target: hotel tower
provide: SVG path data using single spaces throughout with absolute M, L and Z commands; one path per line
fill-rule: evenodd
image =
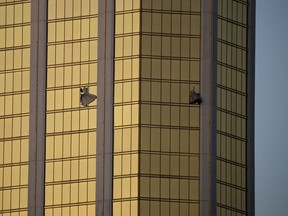
M 255 0 L 0 0 L 0 216 L 186 216 L 255 216 L 254 185 L 254 103 L 255 69 Z

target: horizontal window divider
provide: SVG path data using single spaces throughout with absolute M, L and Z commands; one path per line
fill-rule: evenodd
M 1 25 L 0 28 L 1 29 L 11 28 L 20 27 L 30 26 L 31 24 L 31 22 L 22 22 L 20 23 L 16 23 L 4 25 Z M 13 1 L 11 5 L 15 5 L 15 4 Z M 0 6 L 1 8 L 1 4 L 0 2 Z
M 45 163 L 63 162 L 72 161 L 77 161 L 85 159 L 96 159 L 96 155 L 94 154 L 92 155 L 79 156 L 71 157 L 56 158 L 52 159 L 45 159 Z
M 90 60 L 92 61 L 88 60 L 90 61 L 86 61 L 74 62 L 69 63 L 53 64 L 47 65 L 47 69 L 51 68 L 55 68 L 69 66 L 79 66 L 89 64 L 93 64 L 93 63 L 97 64 L 99 62 L 96 60 Z
M 140 127 L 150 128 L 154 128 L 169 129 L 174 129 L 189 130 L 195 130 L 199 131 L 201 129 L 198 127 L 194 127 L 180 126 L 164 125 L 158 125 L 144 124 L 140 124 Z
M 28 140 L 29 136 L 29 135 L 25 136 L 20 136 L 14 137 L 4 138 L 0 138 L 0 142 L 10 141 L 19 140 L 21 143 L 21 140 L 26 139 Z
M 69 40 L 55 41 L 47 42 L 47 46 L 49 47 L 50 46 L 62 45 L 79 43 L 84 42 L 93 42 L 98 41 L 98 37 L 91 37 L 87 38 L 75 39 Z
M 136 8 L 138 9 L 123 10 L 119 11 L 121 10 L 117 11 L 115 11 L 115 15 L 123 15 L 121 14 L 125 15 L 123 14 L 139 13 L 141 12 L 140 8 Z
M 191 200 L 190 198 L 184 199 L 178 199 L 166 198 L 162 198 L 158 197 L 160 198 L 150 197 L 152 196 L 144 197 L 142 195 L 142 198 L 139 194 L 139 201 L 147 201 L 151 202 L 152 201 L 165 202 L 181 204 L 183 203 L 190 204 L 199 204 L 200 200 L 194 199 L 196 200 Z
M 135 36 L 141 36 L 142 34 L 138 31 L 134 32 L 132 32 L 120 34 L 116 34 L 116 32 L 114 38 L 121 38 Z
M 22 166 L 27 165 L 28 167 L 29 163 L 27 160 L 26 162 L 22 162 L 8 163 L 0 164 L 0 168 L 11 167 L 11 168 L 17 166 Z
M 248 51 L 248 48 L 241 46 L 235 43 L 229 42 L 226 40 L 222 40 L 224 39 L 217 38 L 217 42 L 220 42 L 224 44 L 231 45 L 229 46 L 234 47 L 240 49 L 244 51 Z
M 113 198 L 113 203 L 121 202 L 125 202 L 129 201 L 133 202 L 131 201 L 138 201 L 139 203 L 139 198 L 137 195 L 136 197 L 122 198 L 116 198 L 118 199 Z
M 164 106 L 179 107 L 199 107 L 199 105 L 194 104 L 196 105 L 193 105 L 189 104 L 187 100 L 187 103 L 180 103 L 164 102 L 152 101 L 148 101 L 140 100 L 140 105 L 157 105 Z M 187 99 L 189 96 L 188 94 Z
M 124 106 L 129 105 L 140 105 L 140 101 L 138 99 L 137 101 L 133 101 L 125 102 L 114 103 L 114 107 Z
M 97 109 L 97 105 L 91 106 L 93 105 L 87 107 L 77 107 L 73 108 L 59 109 L 50 110 L 46 110 L 46 114 L 53 114 L 62 113 L 69 112 L 78 111 L 80 112 L 82 110 L 86 110 Z M 80 106 L 80 102 L 79 101 L 79 106 Z
M 93 205 L 93 206 L 95 205 L 95 201 L 91 201 L 83 202 L 77 201 L 79 202 L 73 203 L 61 204 L 57 204 L 49 205 L 45 204 L 45 210 L 48 209 L 60 208 L 69 207 L 73 207 L 87 205 Z
M 150 9 L 143 8 L 142 7 L 141 12 L 159 13 L 164 14 L 172 14 L 187 15 L 201 15 L 201 13 L 200 12 L 192 11 L 186 11 L 178 10 L 180 11 L 176 10 L 175 11 L 171 10 L 164 10 Z
M 247 139 L 237 136 L 224 132 L 220 130 L 217 130 L 217 134 L 223 135 L 231 138 L 236 139 L 240 141 L 247 142 Z
M 226 86 L 219 84 L 217 84 L 217 88 L 219 88 L 232 92 L 237 94 L 243 96 L 247 97 L 248 96 L 247 93 L 243 92 L 240 91 Z
M 46 131 L 46 137 L 56 136 L 65 135 L 79 134 L 82 133 L 97 132 L 97 128 L 94 128 L 92 129 L 75 130 L 71 131 L 58 132 L 48 133 Z
M 18 50 L 30 48 L 30 45 L 22 45 L 18 46 L 14 46 L 2 48 L 0 48 L 0 52 L 9 51 L 14 50 Z
M 195 38 L 200 39 L 201 37 L 200 35 L 184 34 L 167 33 L 154 32 L 146 31 L 148 32 L 142 31 L 142 36 L 159 36 L 163 37 L 180 38 L 180 39 L 187 38 Z
M 9 209 L 1 210 L 1 214 L 3 214 L 7 213 L 7 215 L 14 213 L 21 213 L 22 211 L 26 212 L 23 214 L 25 215 L 28 209 L 28 205 L 27 207 L 22 207 L 22 208 L 18 206 L 19 207 L 17 207 L 14 209 Z
M 219 157 L 221 156 L 216 156 L 216 158 L 219 162 L 220 161 L 234 165 L 242 168 L 247 168 L 247 165 L 239 163 L 235 161 L 230 160 L 225 158 Z M 219 142 L 218 144 L 220 144 Z
M 72 180 L 59 181 L 47 182 L 45 180 L 45 186 L 51 186 L 60 185 L 58 184 L 62 185 L 69 184 L 78 183 L 82 183 L 95 182 L 95 177 L 93 178 L 78 179 Z
M 134 174 L 133 172 L 132 174 L 128 174 L 120 175 L 122 174 L 118 175 L 114 175 L 113 173 L 113 180 L 116 179 L 131 178 L 139 177 L 139 173 Z
M 17 96 L 25 94 L 29 94 L 30 92 L 30 90 L 24 90 L 22 91 L 16 91 L 8 92 L 0 93 L 0 97 L 11 96 L 16 96 L 17 94 Z M 13 115 L 14 117 L 14 114 Z
M 200 81 L 186 80 L 179 80 L 167 79 L 151 78 L 142 78 L 144 77 L 140 78 L 140 81 L 158 82 L 165 83 L 169 83 L 184 84 L 200 85 Z
M 130 128 L 131 129 L 135 128 L 139 128 L 140 126 L 139 122 L 138 124 L 132 124 L 119 126 L 115 126 L 114 125 L 113 130 L 123 129 L 127 129 Z
M 23 189 L 27 188 L 28 190 L 28 184 L 24 185 L 20 185 L 14 186 L 9 186 L 1 187 L 1 191 L 10 190 L 21 189 L 25 188 Z
M 132 155 L 139 154 L 139 151 L 137 150 L 133 150 L 135 151 L 127 151 L 115 152 L 114 150 L 113 156 L 117 156 L 128 155 Z
M 180 60 L 195 61 L 200 61 L 200 58 L 190 57 L 183 57 L 167 56 L 162 56 L 148 55 L 144 55 L 142 54 L 140 58 L 150 59 L 154 59 L 169 60 L 178 60 L 182 61 Z
M 224 63 L 220 61 L 217 61 L 217 65 L 219 65 L 232 69 L 238 71 L 236 72 L 241 72 L 242 73 L 247 74 L 247 70 L 246 69 L 242 69 L 228 64 Z
M 124 83 L 131 82 L 139 82 L 140 80 L 140 78 L 132 78 L 130 79 L 126 79 L 114 80 L 114 84 Z
M 4 6 L 13 5 L 22 4 L 29 3 L 32 1 L 30 0 L 17 0 L 19 1 L 16 0 L 14 1 L 10 1 L 12 2 L 6 1 L 8 2 L 5 1 L 4 3 L 0 3 L 0 6 Z
M 158 151 L 153 151 L 143 150 L 139 150 L 139 154 L 152 155 L 157 155 L 162 156 L 160 155 L 173 156 L 180 156 L 178 157 L 185 156 L 199 157 L 198 158 L 200 157 L 200 154 L 194 153 L 187 153 L 179 152 L 163 151 L 164 150 Z
M 233 214 L 235 212 L 240 213 L 244 215 L 246 214 L 247 216 L 247 211 L 245 211 L 235 208 L 232 207 L 227 205 L 221 204 L 218 202 L 216 204 L 217 208 L 218 207 L 227 209 L 233 211 Z
M 11 69 L 0 70 L 0 75 L 1 73 L 4 74 L 8 73 L 21 72 L 25 72 L 29 73 L 30 71 L 30 67 L 25 67 L 21 68 Z
M 141 57 L 140 55 L 128 55 L 130 56 L 126 56 L 114 57 L 114 61 L 128 60 L 139 59 L 140 61 Z
M 54 23 L 61 22 L 70 21 L 81 20 L 87 18 L 85 19 L 90 18 L 98 18 L 98 14 L 92 14 L 88 15 L 80 16 L 67 17 L 61 18 L 51 19 L 47 19 L 47 23 L 49 24 L 50 23 Z
M 224 113 L 228 114 L 241 118 L 245 120 L 247 120 L 247 116 L 236 113 L 237 112 L 229 111 L 229 110 L 218 107 L 217 106 L 216 110 L 221 112 Z
M 46 91 L 64 90 L 67 89 L 79 88 L 79 92 L 80 92 L 80 88 L 84 86 L 86 86 L 90 88 L 93 87 L 97 87 L 97 83 L 95 82 L 91 83 L 84 84 L 70 85 L 65 85 L 57 87 L 50 87 L 46 88 Z M 86 109 L 90 107 L 91 106 L 84 108 Z
M 244 27 L 248 29 L 248 26 L 246 24 L 242 23 L 239 22 L 228 18 L 220 15 L 218 13 L 218 19 L 221 20 L 229 22 L 233 24 L 237 24 L 236 25 Z
M 172 175 L 150 174 L 141 173 L 141 171 L 139 171 L 139 178 L 143 177 L 154 178 L 159 178 L 163 179 L 167 178 L 171 180 L 172 179 L 177 179 L 181 180 L 179 179 L 190 180 L 200 180 L 200 177 L 198 176 L 188 176 Z

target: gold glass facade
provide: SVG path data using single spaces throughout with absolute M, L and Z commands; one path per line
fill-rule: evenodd
M 45 216 L 84 215 L 95 215 L 96 167 L 96 125 L 97 101 L 90 104 L 89 107 L 82 107 L 79 100 L 80 96 L 80 87 L 89 87 L 89 92 L 93 94 L 97 94 L 97 53 L 98 21 L 98 0 L 66 0 L 64 1 L 48 0 L 48 20 L 47 29 L 48 33 L 47 44 L 47 82 L 46 131 L 45 187 Z
M 212 164 L 208 171 L 216 172 L 216 178 L 200 180 L 200 171 L 205 172 L 202 159 L 203 149 L 200 141 L 205 135 L 200 114 L 201 105 L 189 104 L 189 92 L 194 88 L 198 93 L 206 80 L 201 79 L 201 50 L 208 48 L 201 39 L 206 40 L 201 33 L 207 23 L 200 18 L 211 16 L 210 12 L 201 14 L 205 4 L 200 4 L 205 0 L 114 0 L 115 5 L 114 60 L 114 101 L 113 108 L 114 116 L 113 135 L 113 185 L 103 184 L 112 188 L 113 195 L 112 206 L 114 216 L 145 216 L 200 215 L 202 195 L 216 184 L 216 203 L 208 203 L 212 210 L 216 204 L 217 216 L 235 215 L 240 216 L 248 215 L 247 194 L 249 177 L 247 159 L 247 152 L 250 148 L 247 143 L 248 83 L 247 55 L 248 51 L 248 0 L 218 0 L 217 29 L 217 44 L 207 43 L 210 49 L 217 45 L 217 71 L 207 71 L 211 73 L 217 73 L 217 96 L 217 106 L 210 107 L 214 112 L 216 108 L 216 125 L 209 125 L 209 131 L 216 127 L 216 164 Z M 98 9 L 98 0 L 47 0 L 47 55 L 45 148 L 44 215 L 49 216 L 91 216 L 96 214 L 96 157 L 97 133 L 97 99 L 86 107 L 80 106 L 80 87 L 88 87 L 90 93 L 97 95 L 97 71 L 98 45 L 98 13 L 103 20 L 100 36 L 107 37 L 103 41 L 108 41 L 110 34 L 103 31 L 110 30 L 106 25 L 110 17 L 103 12 L 103 7 L 110 12 L 110 2 L 102 0 L 103 6 Z M 0 1 L 0 215 L 23 216 L 28 214 L 28 179 L 30 64 L 30 51 L 31 13 L 31 0 Z M 29 189 L 41 190 L 41 186 L 29 184 Z M 97 163 L 98 167 L 103 167 L 103 181 L 107 166 Z M 34 207 L 29 199 L 29 210 Z M 213 104 L 202 99 L 209 107 Z M 106 58 L 106 52 L 102 55 L 100 59 Z M 40 49 L 36 54 L 43 56 Z M 206 1 L 207 5 L 215 1 Z M 99 45 L 107 48 L 106 44 Z
M 139 203 L 138 199 L 139 167 L 139 94 L 140 77 L 139 74 L 140 50 L 140 0 L 117 0 L 115 3 L 115 63 L 114 84 L 114 154 L 113 158 L 114 162 L 113 179 L 113 215 L 133 215 L 137 216 Z
M 30 1 L 24 0 L 22 1 L 0 1 L 0 93 L 0 215 L 22 216 L 27 215 L 28 199 L 28 171 L 29 113 L 30 53 Z
M 235 215 L 239 216 L 247 215 L 247 210 L 246 205 L 247 199 L 246 195 L 247 191 L 247 163 L 246 165 L 247 137 L 246 133 L 247 127 L 247 66 L 246 62 L 247 56 L 247 40 L 248 20 L 247 16 L 248 10 L 248 2 L 243 0 L 242 1 L 226 0 L 218 0 L 218 12 L 217 57 L 217 193 L 217 215 Z
M 200 0 L 164 1 L 116 1 L 115 24 L 115 69 L 114 122 L 114 171 L 113 215 L 199 215 L 199 121 L 200 115 L 198 106 L 189 105 L 189 92 L 194 87 L 198 92 L 200 84 Z

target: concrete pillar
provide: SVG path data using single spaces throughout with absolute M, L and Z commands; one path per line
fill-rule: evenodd
M 46 123 L 45 119 L 46 103 L 46 51 L 47 43 L 46 45 L 47 19 L 47 0 L 33 0 L 31 3 L 31 27 L 30 72 L 30 109 L 29 132 L 29 165 L 28 198 L 28 216 L 39 216 L 44 215 L 44 200 L 45 166 L 45 128 Z
M 97 127 L 97 150 L 96 161 L 97 165 L 96 180 L 96 216 L 108 216 L 112 215 L 113 183 L 113 125 L 114 121 L 113 117 L 114 111 L 113 107 L 114 97 L 114 29 L 114 0 L 105 0 L 99 1 L 98 22 L 98 73 L 97 90 L 98 94 Z
M 205 216 L 216 215 L 216 102 L 217 60 L 216 44 L 217 42 L 217 0 L 202 0 L 201 9 L 201 60 L 200 91 L 202 99 L 202 102 L 200 106 L 200 215 Z

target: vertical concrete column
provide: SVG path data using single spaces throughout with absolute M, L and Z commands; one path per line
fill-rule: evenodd
M 247 206 L 248 216 L 255 216 L 255 127 L 255 68 L 255 27 L 256 5 L 256 0 L 249 0 L 248 11 L 248 43 L 247 76 L 248 74 L 247 83 L 247 90 L 248 94 L 247 103 Z
M 46 48 L 47 16 L 47 0 L 31 0 L 31 28 L 30 69 L 30 109 L 29 132 L 29 159 L 28 204 L 28 216 L 39 216 L 44 215 L 44 199 L 45 167 L 45 126 L 46 122 L 45 118 L 46 104 Z
M 114 24 L 114 0 L 99 0 L 98 14 L 98 72 L 97 91 L 98 95 L 97 126 L 97 150 L 96 161 L 97 165 L 96 180 L 96 216 L 108 216 L 112 215 L 112 201 L 113 195 L 112 191 L 113 181 L 113 122 L 113 115 L 114 111 L 113 107 L 114 95 Z
M 200 216 L 216 215 L 216 90 L 217 54 L 216 50 L 217 34 L 217 0 L 202 0 L 201 9 L 201 59 L 200 92 L 203 101 L 200 106 Z

